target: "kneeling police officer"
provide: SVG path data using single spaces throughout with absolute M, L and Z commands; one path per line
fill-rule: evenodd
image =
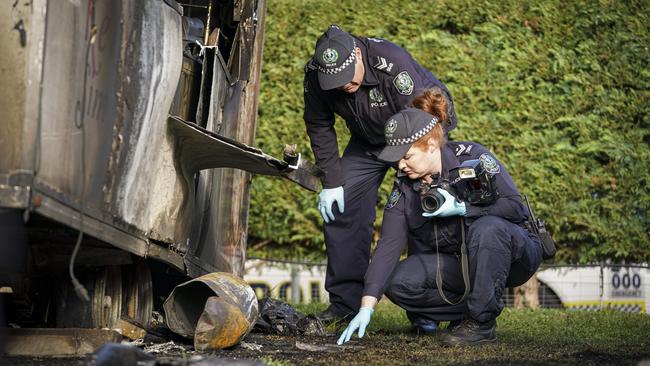
M 363 278 L 368 266 L 378 190 L 390 165 L 375 156 L 384 146 L 384 123 L 389 117 L 406 107 L 414 96 L 429 88 L 438 87 L 449 99 L 449 123 L 446 130 L 451 130 L 457 125 L 451 96 L 443 83 L 419 63 L 404 49 L 384 39 L 355 36 L 332 24 L 316 43 L 314 55 L 305 67 L 304 86 L 304 119 L 316 162 L 324 173 L 322 178 L 323 188 L 319 194 L 318 207 L 324 221 L 323 227 L 327 257 L 327 270 L 325 284 L 331 305 L 317 317 L 327 323 L 350 317 L 358 311 L 363 287 Z M 335 127 L 335 115 L 342 117 L 350 131 L 351 137 L 340 158 Z
M 440 340 L 446 345 L 472 345 L 495 340 L 496 319 L 505 307 L 501 298 L 504 288 L 522 285 L 536 272 L 542 260 L 542 249 L 538 236 L 531 230 L 526 229 L 529 213 L 511 177 L 502 164 L 483 146 L 474 142 L 446 142 L 444 130 L 448 120 L 447 99 L 439 89 L 431 89 L 416 97 L 411 104 L 416 108 L 408 108 L 390 117 L 385 126 L 386 146 L 379 155 L 379 159 L 397 164 L 399 169 L 392 192 L 385 207 L 380 239 L 365 277 L 360 311 L 338 340 L 338 344 L 346 343 L 357 329 L 362 337 L 374 311 L 374 307 L 384 293 L 396 304 L 405 309 L 408 317 L 416 328 L 426 333 L 435 331 L 440 321 L 451 321 L 447 331 L 441 333 Z M 408 242 L 408 257 L 400 262 L 400 253 Z

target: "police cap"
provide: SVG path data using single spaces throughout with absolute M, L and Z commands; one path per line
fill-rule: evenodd
M 379 154 L 378 158 L 384 161 L 391 162 L 397 162 L 403 158 L 414 143 L 425 135 L 434 128 L 438 121 L 436 117 L 417 108 L 407 108 L 397 113 L 388 119 L 385 125 L 384 134 L 385 132 L 386 145 Z
M 320 86 L 323 90 L 329 90 L 341 87 L 348 83 L 353 79 L 355 72 L 355 62 L 356 56 L 355 51 L 356 43 L 354 39 L 351 35 L 335 25 L 330 25 L 326 32 L 317 41 L 313 58 L 314 64 L 318 70 L 318 78 Z

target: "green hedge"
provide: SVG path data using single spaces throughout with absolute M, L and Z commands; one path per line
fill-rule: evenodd
M 316 39 L 331 22 L 355 34 L 386 38 L 406 48 L 448 86 L 455 99 L 460 124 L 451 137 L 456 140 L 474 140 L 487 146 L 505 163 L 522 193 L 529 194 L 539 216 L 546 219 L 560 248 L 558 259 L 562 261 L 584 262 L 604 259 L 650 261 L 650 173 L 650 72 L 648 68 L 650 40 L 650 2 L 644 1 L 505 1 L 499 2 L 454 0 L 446 1 L 303 1 L 278 0 L 270 2 L 267 16 L 258 128 L 256 145 L 279 156 L 283 143 L 294 142 L 312 159 L 302 117 L 303 104 L 302 95 L 303 66 L 310 56 Z M 257 176 L 253 180 L 249 230 L 251 255 L 324 258 L 324 247 L 320 217 L 316 209 L 317 196 L 279 179 Z M 344 147 L 349 133 L 340 120 L 337 125 L 340 149 Z M 389 171 L 378 208 L 386 201 L 388 183 L 394 174 Z

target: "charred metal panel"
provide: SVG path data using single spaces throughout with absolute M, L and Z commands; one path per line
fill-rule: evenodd
M 203 271 L 196 272 L 197 275 L 204 272 L 224 271 L 239 274 L 238 263 L 244 263 L 245 245 L 236 247 L 230 246 L 232 233 L 240 233 L 242 228 L 238 226 L 232 226 L 232 221 L 237 219 L 241 211 L 234 212 L 235 218 L 229 216 L 233 214 L 229 208 L 237 202 L 233 184 L 228 178 L 236 172 L 232 169 L 218 169 L 201 173 L 199 186 L 206 205 L 203 211 L 194 211 L 202 216 L 194 218 L 200 223 L 198 240 L 190 240 L 190 260 L 195 263 L 199 263 Z M 223 136 L 234 138 L 233 127 L 237 124 L 242 84 L 238 82 L 227 88 L 222 87 L 227 79 L 227 70 L 219 54 L 215 59 L 215 76 L 219 83 L 213 83 L 213 91 L 218 97 L 211 98 L 209 125 Z
M 214 271 L 224 271 L 240 275 L 242 274 L 246 248 L 250 174 L 244 171 L 232 169 L 220 169 L 209 172 L 202 172 L 199 179 L 197 196 L 209 202 L 200 213 L 200 224 L 195 221 L 191 233 L 186 261 L 189 275 L 195 276 Z M 237 8 L 240 21 L 237 33 L 240 38 L 242 33 L 249 34 L 250 42 L 236 42 L 231 53 L 231 62 L 227 66 L 219 57 L 215 57 L 214 68 L 215 79 L 220 80 L 224 74 L 232 83 L 227 90 L 226 99 L 221 99 L 223 93 L 220 82 L 216 84 L 220 98 L 211 98 L 208 129 L 245 144 L 252 144 L 254 135 L 257 110 L 257 98 L 262 57 L 263 29 L 266 1 L 243 0 Z M 240 61 L 247 64 L 249 69 L 245 80 L 236 80 L 243 74 L 239 72 L 234 73 L 228 67 L 233 65 L 234 51 L 239 55 L 251 55 L 247 58 Z M 236 47 L 248 47 L 243 52 Z
M 38 85 L 40 81 L 42 60 L 41 48 L 45 13 L 43 1 L 25 1 L 0 2 L 0 28 L 4 30 L 0 35 L 0 79 L 3 86 L 0 90 L 0 109 L 2 113 L 2 120 L 0 124 L 0 206 L 15 208 L 24 208 L 29 205 L 30 189 L 35 161 L 35 153 L 33 147 L 33 139 L 36 133 L 36 123 L 25 124 L 26 116 L 34 116 L 37 109 L 36 104 L 27 103 L 35 100 L 34 96 L 38 96 Z
M 224 241 L 211 223 L 217 223 L 216 229 L 223 230 L 218 224 L 228 219 L 216 216 L 222 208 L 232 203 L 233 187 L 224 186 L 223 176 L 231 169 L 220 169 L 202 172 L 197 183 L 197 191 L 195 192 L 194 176 L 198 171 L 213 168 L 234 167 L 258 174 L 282 176 L 312 190 L 317 188 L 319 179 L 301 163 L 295 171 L 288 167 L 288 163 L 276 159 L 257 149 L 209 131 L 194 124 L 173 117 L 169 119 L 171 132 L 178 138 L 175 148 L 177 166 L 186 183 L 187 192 L 182 195 L 185 199 L 177 223 L 178 237 L 182 238 L 184 234 L 189 234 L 190 254 L 210 266 L 214 266 L 214 262 L 207 261 L 208 255 L 221 255 L 231 260 L 232 256 L 217 252 Z M 192 230 L 187 233 L 189 222 L 184 221 L 191 217 Z
M 3 86 L 0 90 L 0 111 L 2 111 L 2 121 L 0 125 L 0 174 L 6 174 L 20 167 L 20 162 L 22 150 L 19 144 L 22 139 L 24 112 L 24 104 L 19 103 L 25 99 L 26 91 L 26 67 L 25 60 L 28 53 L 27 34 L 31 19 L 31 9 L 26 1 L 5 1 L 0 3 L 0 49 L 0 81 Z
M 176 126 L 168 122 L 168 114 L 176 93 L 184 94 L 193 88 L 179 84 L 183 54 L 181 12 L 173 1 L 143 0 L 93 0 L 59 1 L 34 0 L 28 3 L 18 0 L 0 6 L 0 26 L 16 26 L 13 32 L 0 32 L 0 75 L 9 87 L 0 90 L 0 101 L 6 121 L 0 125 L 0 207 L 27 208 L 68 227 L 79 228 L 81 207 L 84 211 L 84 231 L 95 238 L 137 255 L 156 258 L 193 276 L 222 270 L 241 276 L 245 256 L 250 177 L 243 169 L 260 174 L 281 175 L 312 189 L 312 178 L 303 167 L 290 173 L 287 164 L 250 147 L 254 139 L 262 55 L 263 26 L 266 3 L 261 0 L 219 3 L 223 11 L 235 9 L 237 22 L 224 25 L 231 33 L 237 25 L 237 40 L 232 46 L 229 65 L 225 63 L 220 50 L 208 50 L 201 75 L 202 129 L 182 121 Z M 170 113 L 180 113 L 187 117 L 199 102 L 188 96 L 176 100 L 181 103 L 193 102 L 192 106 L 176 104 Z M 184 72 L 191 82 L 196 63 Z
M 253 40 L 249 45 L 251 49 L 242 52 L 251 55 L 249 60 L 241 60 L 248 64 L 249 69 L 242 93 L 240 103 L 239 114 L 234 131 L 234 139 L 249 144 L 254 144 L 255 128 L 258 107 L 259 83 L 261 73 L 265 15 L 267 5 L 265 0 L 245 0 L 248 4 L 242 4 L 242 9 L 251 9 L 250 13 L 243 10 L 240 26 L 248 27 L 245 32 L 254 32 Z M 232 272 L 242 276 L 247 242 L 247 232 L 251 176 L 246 171 L 230 170 L 225 184 L 232 184 L 233 192 L 231 204 L 223 207 L 220 216 L 230 216 L 220 225 L 228 231 L 221 237 L 221 246 L 216 254 L 221 263 L 227 264 Z
M 64 201 L 71 204 L 81 199 L 81 193 L 85 190 L 85 204 L 97 217 L 103 201 L 102 187 L 104 182 L 111 143 L 110 138 L 116 114 L 116 102 L 115 93 L 119 60 L 121 20 L 120 3 L 103 1 L 57 2 L 50 1 L 48 5 L 48 19 L 46 27 L 43 84 L 41 103 L 40 138 L 38 142 L 40 154 L 38 181 L 60 194 Z M 86 186 L 82 187 L 82 178 L 85 174 Z M 96 25 L 96 32 L 93 36 L 92 24 Z M 81 167 L 82 157 L 85 158 L 85 167 Z
M 113 184 L 112 212 L 156 240 L 172 243 L 175 224 L 182 195 L 181 183 L 174 171 L 173 148 L 174 140 L 167 132 L 167 117 L 181 73 L 182 55 L 181 15 L 161 1 L 149 0 L 129 3 L 124 15 L 130 28 L 125 31 L 125 55 L 120 71 L 121 79 L 127 81 L 123 87 L 120 139 L 121 143 L 117 179 Z
M 206 128 L 217 133 L 224 133 L 221 130 L 224 120 L 230 120 L 228 115 L 224 116 L 225 105 L 233 99 L 233 90 L 231 82 L 226 69 L 224 61 L 216 48 L 206 52 L 211 53 L 215 53 L 214 62 L 212 66 L 212 83 L 211 87 L 209 108 Z
M 235 37 L 235 43 L 228 62 L 228 69 L 233 80 L 249 80 L 251 65 L 250 61 L 253 58 L 254 44 L 256 33 L 257 20 L 256 6 L 261 6 L 254 1 L 249 0 L 239 2 L 240 7 L 235 8 L 235 18 L 240 19 L 240 24 Z
M 2 77 L 7 76 L 9 94 L 0 94 L 6 119 L 0 126 L 0 207 L 30 208 L 30 197 L 34 196 L 34 210 L 73 228 L 78 228 L 80 203 L 84 204 L 87 233 L 135 254 L 157 256 L 180 269 L 184 268 L 180 255 L 152 245 L 149 238 L 165 238 L 171 241 L 173 229 L 173 208 L 181 199 L 175 190 L 162 202 L 137 192 L 139 186 L 151 195 L 161 194 L 133 175 L 146 172 L 136 158 L 149 159 L 160 176 L 147 175 L 149 179 L 170 187 L 164 182 L 177 179 L 172 162 L 171 143 L 163 144 L 168 140 L 166 120 L 170 94 L 176 89 L 180 67 L 180 10 L 158 1 L 54 1 L 36 0 L 29 3 L 21 1 L 3 3 L 0 13 L 0 25 L 21 20 L 26 32 L 1 32 Z M 150 154 L 138 152 L 136 147 L 152 150 Z M 154 227 L 156 215 L 165 217 Z M 132 200 L 119 202 L 120 194 Z M 87 162 L 82 170 L 81 157 Z M 160 206 L 171 205 L 171 211 Z M 161 120 L 156 130 L 156 117 Z M 150 209 L 142 213 L 143 205 Z M 85 188 L 81 184 L 85 175 Z
M 125 181 L 120 174 L 132 178 L 134 171 L 144 172 L 130 157 L 138 156 L 137 146 L 157 150 L 162 148 L 167 154 L 151 153 L 160 156 L 155 167 L 161 176 L 147 175 L 153 182 L 176 177 L 172 162 L 170 142 L 165 150 L 168 97 L 175 89 L 179 73 L 175 63 L 181 56 L 176 34 L 180 34 L 178 10 L 157 1 L 139 2 L 87 1 L 66 2 L 37 0 L 29 4 L 14 1 L 14 8 L 0 10 L 0 20 L 5 21 L 24 16 L 23 24 L 28 25 L 30 17 L 36 20 L 26 30 L 26 52 L 21 47 L 22 33 L 13 43 L 9 37 L 2 45 L 16 44 L 16 50 L 6 50 L 1 54 L 15 56 L 5 64 L 21 81 L 10 80 L 13 95 L 2 95 L 1 104 L 16 105 L 3 125 L 1 151 L 0 178 L 0 207 L 29 207 L 32 193 L 45 201 L 34 207 L 37 212 L 74 228 L 79 226 L 78 206 L 83 203 L 86 214 L 86 231 L 92 235 L 138 255 L 156 253 L 179 268 L 185 267 L 176 254 L 153 248 L 147 237 L 172 239 L 173 221 L 169 216 L 154 228 L 155 217 L 168 212 L 163 206 L 177 204 L 180 200 L 175 191 L 167 195 L 168 201 L 163 202 L 135 193 L 136 198 L 120 207 L 117 197 L 132 187 L 125 183 L 121 192 L 113 187 Z M 136 178 L 131 180 L 137 188 L 148 184 Z M 125 132 L 132 132 L 138 137 L 125 142 Z M 144 205 L 154 213 L 139 211 Z M 154 127 L 156 118 L 160 119 L 158 131 Z M 2 37 L 12 36 L 4 31 Z M 144 160 L 152 157 L 144 153 Z M 82 156 L 86 166 L 81 166 Z M 135 45 L 126 41 L 140 42 Z
M 213 169 L 200 171 L 195 177 L 196 181 L 196 205 L 190 214 L 185 217 L 192 222 L 188 224 L 181 224 L 179 228 L 187 237 L 185 241 L 188 245 L 187 252 L 187 258 L 191 258 L 193 262 L 201 263 L 202 270 L 193 272 L 197 275 L 209 272 L 228 271 L 229 266 L 220 265 L 215 259 L 214 251 L 218 245 L 211 231 L 221 218 L 218 217 L 219 201 L 221 195 L 221 182 L 225 169 Z M 231 93 L 231 87 L 225 64 L 218 49 L 205 49 L 206 55 L 205 60 L 213 60 L 211 73 L 212 77 L 209 99 L 208 119 L 206 123 L 206 129 L 213 132 L 222 133 L 222 124 L 224 120 L 223 106 L 227 103 Z M 228 197 L 229 192 L 224 192 L 223 196 Z M 187 230 L 191 224 L 191 230 Z
M 121 230 L 117 227 L 107 225 L 101 221 L 90 217 L 85 217 L 84 226 L 84 231 L 93 236 L 101 240 L 111 243 L 117 247 L 140 256 L 146 256 L 148 249 L 148 243 L 146 238 L 137 236 L 125 230 Z M 36 211 L 47 217 L 56 218 L 72 227 L 77 227 L 79 220 L 79 212 L 75 209 L 63 204 L 57 200 L 44 196 L 41 204 Z
M 200 68 L 194 60 L 188 57 L 183 57 L 182 72 L 180 81 L 174 97 L 174 101 L 169 114 L 181 117 L 182 119 L 190 121 L 194 120 L 196 113 L 196 104 L 193 102 L 198 99 L 198 85 L 200 82 Z

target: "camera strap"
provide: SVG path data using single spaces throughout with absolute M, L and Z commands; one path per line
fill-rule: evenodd
M 468 254 L 465 236 L 465 222 L 463 217 L 461 217 L 461 259 L 461 267 L 465 290 L 461 298 L 456 302 L 451 302 L 444 293 L 442 276 L 441 271 L 441 264 L 439 254 L 439 247 L 438 238 L 437 223 L 434 223 L 434 232 L 436 247 L 436 283 L 438 291 L 445 302 L 451 305 L 456 305 L 462 302 L 466 298 L 470 291 L 470 285 L 468 263 Z

